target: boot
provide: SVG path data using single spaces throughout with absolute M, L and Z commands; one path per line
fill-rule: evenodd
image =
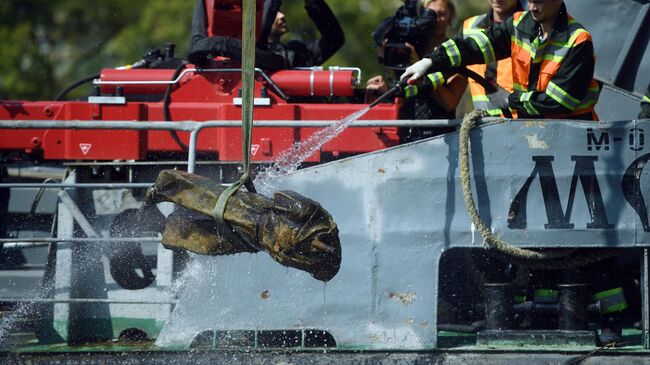
M 598 337 L 598 342 L 599 346 L 616 346 L 616 344 L 621 342 L 622 338 L 622 330 L 620 318 L 617 316 L 608 315 L 603 318 L 602 328 L 601 332 Z

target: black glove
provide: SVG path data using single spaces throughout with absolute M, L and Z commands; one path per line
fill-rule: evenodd
M 509 101 L 508 101 L 510 94 L 508 91 L 502 88 L 498 88 L 496 92 L 487 95 L 489 101 L 492 107 L 489 109 L 496 109 L 507 110 L 509 107 Z
M 195 65 L 202 67 L 208 65 L 211 60 L 217 56 L 227 57 L 237 62 L 241 61 L 242 44 L 240 40 L 235 38 L 222 36 L 214 36 L 199 40 L 193 43 L 188 54 L 188 60 Z M 288 68 L 285 61 L 284 57 L 275 54 L 268 50 L 257 47 L 255 54 L 255 66 L 270 71 Z
M 223 56 L 232 58 L 238 61 L 241 57 L 241 41 L 230 37 L 218 36 L 204 38 L 198 41 L 193 44 L 188 54 L 188 60 L 192 63 L 198 66 L 204 66 L 208 64 L 211 59 L 217 56 Z

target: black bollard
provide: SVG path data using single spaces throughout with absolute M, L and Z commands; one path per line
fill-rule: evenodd
M 514 295 L 513 284 L 509 283 L 487 283 L 483 286 L 485 287 L 486 311 L 486 330 L 505 330 L 512 329 L 514 325 Z
M 587 311 L 587 284 L 558 284 L 559 294 L 559 310 L 558 315 L 559 329 L 569 331 L 586 330 L 588 326 Z

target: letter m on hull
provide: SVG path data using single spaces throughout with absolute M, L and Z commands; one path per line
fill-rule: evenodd
M 600 188 L 595 171 L 594 163 L 598 160 L 597 156 L 571 156 L 571 160 L 575 162 L 575 168 L 572 177 L 566 209 L 563 209 L 552 165 L 553 156 L 533 156 L 532 159 L 535 163 L 535 167 L 511 203 L 508 218 L 508 228 L 513 229 L 525 229 L 527 225 L 527 204 L 529 189 L 534 180 L 539 177 L 543 199 L 547 217 L 546 229 L 573 229 L 575 225 L 570 222 L 578 180 L 581 184 L 587 204 L 590 218 L 587 228 L 602 229 L 614 228 L 608 221 Z

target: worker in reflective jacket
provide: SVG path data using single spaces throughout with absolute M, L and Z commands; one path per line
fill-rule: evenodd
M 513 93 L 503 90 L 488 97 L 494 106 L 502 109 L 509 107 L 516 110 L 519 117 L 565 118 L 593 120 L 598 119 L 593 109 L 601 89 L 593 78 L 595 59 L 591 35 L 567 13 L 563 0 L 530 0 L 527 12 L 517 12 L 503 23 L 495 23 L 482 32 L 476 32 L 464 38 L 458 37 L 446 41 L 430 55 L 408 67 L 401 78 L 412 82 L 429 73 L 475 64 L 485 64 L 509 57 L 512 63 L 513 81 Z
M 461 36 L 464 38 L 469 38 L 473 36 L 478 32 L 482 32 L 493 24 L 503 22 L 517 11 L 523 10 L 519 0 L 488 0 L 491 10 L 483 14 L 477 15 L 469 18 L 464 21 Z M 510 58 L 505 58 L 500 60 L 496 60 L 487 64 L 468 65 L 467 68 L 482 76 L 489 82 L 497 85 L 511 93 L 513 92 L 512 65 Z M 470 78 L 468 81 L 473 103 L 475 109 L 479 109 L 486 110 L 491 116 L 501 116 L 501 111 L 493 106 L 489 101 L 486 90 L 478 83 Z
M 504 22 L 492 24 L 482 32 L 474 32 L 446 41 L 431 54 L 408 67 L 401 77 L 411 83 L 428 74 L 474 64 L 485 64 L 507 58 L 512 61 L 513 92 L 504 90 L 488 95 L 488 100 L 499 109 L 511 108 L 516 110 L 518 117 L 562 118 L 596 120 L 594 109 L 600 91 L 599 86 L 593 78 L 595 62 L 591 35 L 567 13 L 563 0 L 528 0 L 528 11 L 515 13 Z M 602 315 L 602 329 L 599 339 L 601 344 L 616 343 L 621 337 L 620 316 L 628 305 L 615 271 L 616 263 L 611 259 L 580 270 L 584 272 L 600 269 L 599 275 L 587 276 L 594 291 L 594 296 Z M 542 290 L 535 294 L 540 298 L 554 291 Z

